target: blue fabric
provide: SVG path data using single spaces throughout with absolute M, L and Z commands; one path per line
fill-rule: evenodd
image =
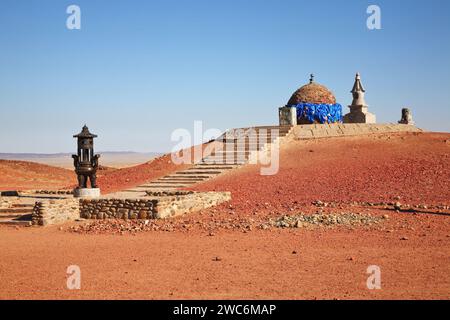
M 322 123 L 320 124 L 329 123 L 343 123 L 342 106 L 339 104 L 319 104 L 303 103 L 299 103 L 301 104 L 290 106 L 292 107 L 296 107 L 297 111 L 297 116 L 298 120 L 306 120 L 311 123 Z

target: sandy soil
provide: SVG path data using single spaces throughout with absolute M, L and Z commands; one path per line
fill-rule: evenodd
M 76 178 L 72 171 L 64 169 L 36 163 L 23 161 L 7 160 L 0 160 L 0 191 L 9 190 L 28 190 L 45 188 L 46 189 L 53 190 L 63 188 L 68 185 L 76 183 Z
M 426 216 L 421 223 L 414 224 L 411 217 L 406 227 L 390 232 L 376 230 L 368 231 L 340 229 L 322 230 L 258 230 L 246 232 L 221 231 L 210 237 L 206 232 L 149 232 L 134 236 L 94 235 L 82 235 L 60 230 L 56 227 L 41 229 L 32 228 L 17 230 L 10 228 L 1 228 L 2 238 L 0 245 L 0 299 L 73 299 L 84 298 L 107 299 L 148 299 L 336 299 L 450 299 L 449 217 Z M 82 290 L 76 291 L 66 289 L 67 267 L 74 264 L 81 267 Z M 367 277 L 366 270 L 369 265 L 377 265 L 381 267 L 382 290 L 368 290 L 366 286 Z M 444 218 L 444 229 L 438 226 Z
M 400 196 L 403 201 L 413 204 L 424 202 L 428 204 L 450 204 L 450 134 L 430 133 L 405 133 L 403 134 L 386 134 L 363 137 L 335 138 L 305 141 L 294 141 L 281 147 L 279 174 L 271 176 L 261 176 L 259 166 L 247 166 L 213 180 L 196 185 L 194 190 L 227 190 L 233 193 L 233 205 L 237 212 L 247 213 L 256 210 L 260 211 L 283 210 L 301 203 L 308 203 L 315 200 L 330 201 L 391 201 Z
M 159 224 L 170 226 L 156 231 L 117 234 L 99 233 L 81 234 L 72 230 L 74 224 L 45 228 L 19 228 L 0 227 L 0 298 L 50 298 L 65 299 L 88 298 L 212 299 L 268 298 L 279 299 L 450 299 L 450 293 L 450 161 L 450 135 L 429 133 L 373 136 L 343 139 L 329 139 L 306 142 L 293 142 L 282 150 L 280 173 L 272 177 L 260 177 L 258 168 L 250 166 L 198 186 L 198 190 L 231 190 L 234 196 L 231 203 Z M 289 229 L 270 228 L 264 231 L 255 226 L 272 217 L 301 212 L 312 213 L 317 211 L 328 213 L 357 212 L 387 217 L 381 224 L 364 227 L 307 228 Z M 66 268 L 73 264 L 80 266 L 82 274 L 82 289 L 78 291 L 66 290 Z M 378 265 L 381 269 L 382 290 L 368 290 L 366 286 L 368 265 Z M 383 204 L 372 207 L 368 202 L 387 202 L 398 201 L 405 205 L 422 204 L 423 209 L 396 212 L 391 205 Z M 337 201 L 336 205 L 320 208 L 311 204 L 314 200 Z M 256 221 L 254 228 L 240 227 L 250 221 Z

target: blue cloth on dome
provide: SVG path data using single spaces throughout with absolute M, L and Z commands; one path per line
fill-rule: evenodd
M 343 123 L 342 106 L 339 104 L 319 104 L 305 103 L 301 103 L 296 105 L 292 105 L 291 107 L 296 107 L 297 111 L 297 116 L 298 120 L 306 120 L 311 123 L 319 123 L 323 124 L 328 123 Z

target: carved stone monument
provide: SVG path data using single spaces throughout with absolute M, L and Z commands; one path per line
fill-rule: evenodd
M 88 127 L 85 125 L 80 133 L 74 136 L 78 141 L 77 155 L 71 155 L 74 161 L 74 165 L 78 180 L 78 186 L 74 191 L 74 197 L 100 197 L 100 190 L 97 186 L 96 181 L 96 174 L 98 167 L 98 160 L 101 155 L 94 155 L 94 146 L 93 139 L 97 137 L 97 135 L 90 133 Z M 88 179 L 90 182 L 92 188 L 88 188 Z
M 398 121 L 399 124 L 414 125 L 415 123 L 413 120 L 411 112 L 409 108 L 403 108 L 402 111 L 402 116 L 400 121 Z
M 351 112 L 344 116 L 344 123 L 376 123 L 376 116 L 373 114 L 368 112 L 368 106 L 365 100 L 365 90 L 361 82 L 361 78 L 359 73 L 356 74 L 355 82 L 353 88 L 351 92 L 353 96 L 353 100 L 351 105 L 349 107 Z

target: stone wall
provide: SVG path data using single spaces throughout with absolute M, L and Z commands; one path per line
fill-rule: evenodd
M 214 206 L 227 201 L 231 200 L 231 192 L 203 192 L 181 191 L 164 191 L 143 198 L 129 199 L 99 198 L 101 199 L 78 199 L 74 198 L 42 200 L 36 202 L 33 209 L 32 218 L 33 225 L 39 225 L 44 226 L 73 221 L 80 218 L 89 219 L 163 219 L 181 215 L 197 211 Z M 10 205 L 14 199 L 8 199 L 8 202 L 1 200 L 0 204 L 5 207 Z
M 13 203 L 19 198 L 15 197 L 4 197 L 0 196 L 0 209 L 7 209 L 11 208 Z
M 332 137 L 347 136 L 365 135 L 369 134 L 382 133 L 411 132 L 422 132 L 422 130 L 414 126 L 398 124 L 314 124 L 310 125 L 298 125 L 293 128 L 292 135 L 295 139 L 311 139 Z
M 166 191 L 162 192 L 153 193 L 147 197 L 132 199 L 115 199 L 111 198 L 97 199 L 88 199 L 80 200 L 80 210 L 81 218 L 90 219 L 163 219 L 201 210 L 207 208 L 211 207 L 230 200 L 231 196 L 231 192 L 219 192 Z
M 155 215 L 157 200 L 153 199 L 88 199 L 80 200 L 81 212 L 81 217 L 87 219 L 115 219 L 113 218 L 122 219 L 152 219 Z
M 30 190 L 26 191 L 20 193 L 22 194 L 43 195 L 73 195 L 73 190 Z
M 36 202 L 33 210 L 32 217 L 32 221 L 33 225 L 39 225 L 43 226 L 67 222 L 68 221 L 73 221 L 80 218 L 80 207 L 78 199 L 55 199 L 53 200 L 45 200 Z
M 163 197 L 158 200 L 157 209 L 154 217 L 158 219 L 163 219 L 181 215 L 205 209 L 231 200 L 231 192 L 195 192 L 195 193 L 172 197 L 171 196 Z

